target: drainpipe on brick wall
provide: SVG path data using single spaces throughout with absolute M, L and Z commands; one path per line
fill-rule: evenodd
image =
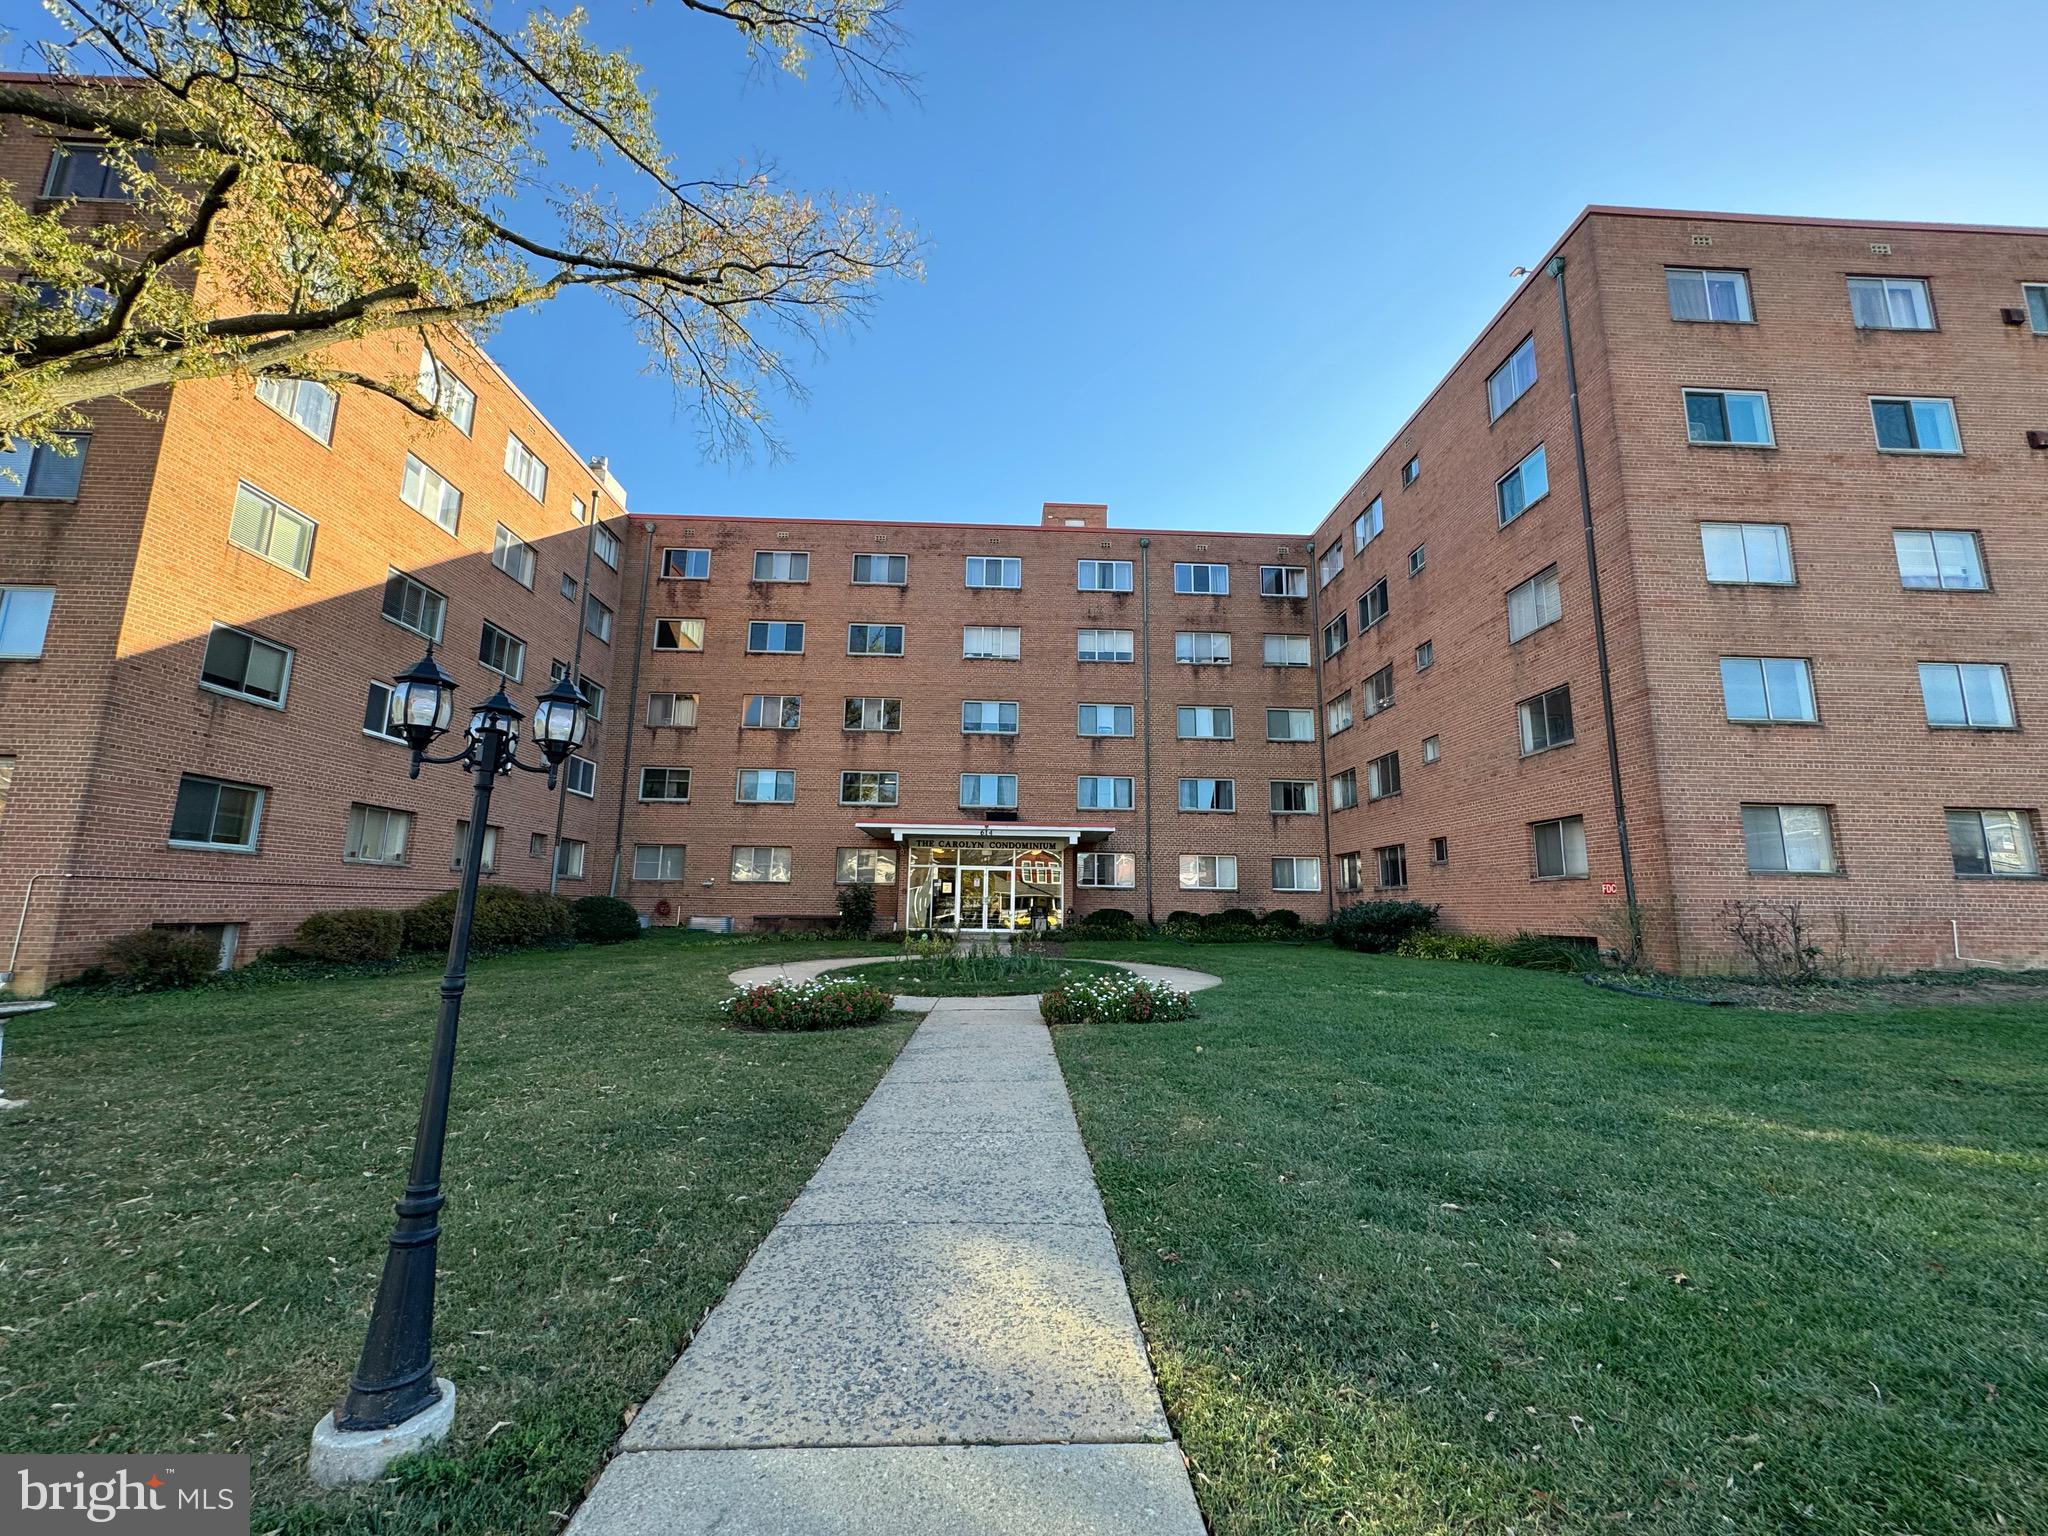
M 1545 273 L 1553 279 L 1556 290 L 1564 355 L 1581 515 L 1606 739 L 1613 813 L 1616 824 L 1625 898 L 1632 912 L 1638 903 L 1625 810 L 1608 648 L 1597 560 L 1594 523 L 1565 279 L 1565 257 L 1559 253 L 1545 266 Z
M 1313 539 L 1306 542 L 1307 572 L 1310 583 L 1311 621 L 1310 636 L 1315 693 L 1314 718 L 1318 751 L 1319 775 L 1318 795 L 1325 849 L 1323 886 L 1326 896 L 1326 911 L 1333 919 L 1336 911 L 1334 881 L 1335 875 L 1332 831 L 1328 798 L 1326 687 L 1322 652 L 1319 589 L 1313 584 L 1315 571 L 1315 543 Z
M 579 594 L 580 606 L 576 617 L 577 627 L 570 666 L 570 680 L 580 690 L 582 686 L 581 661 L 590 603 L 589 583 L 594 549 L 594 540 L 601 508 L 602 487 L 593 485 L 589 514 L 586 526 L 586 543 Z M 558 787 L 553 842 L 550 852 L 549 894 L 556 894 L 559 882 L 560 849 L 568 794 L 567 776 L 565 772 Z
M 1141 621 L 1140 649 L 1143 722 L 1144 870 L 1147 925 L 1155 921 L 1153 865 L 1152 741 L 1151 665 L 1149 579 L 1149 538 L 1139 538 Z
M 643 552 L 642 584 L 636 610 L 634 636 L 634 656 L 630 674 L 629 693 L 630 706 L 634 712 L 627 720 L 621 756 L 621 774 L 615 830 L 611 877 L 608 894 L 616 898 L 620 883 L 624 820 L 631 777 L 632 746 L 636 738 L 631 723 L 639 719 L 639 686 L 642 659 L 645 649 L 645 621 L 651 578 L 655 528 L 651 521 L 646 529 L 646 543 Z

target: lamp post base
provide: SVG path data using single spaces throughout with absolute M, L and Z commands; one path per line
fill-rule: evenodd
M 345 1431 L 335 1428 L 335 1414 L 330 1411 L 315 1428 L 312 1437 L 308 1471 L 315 1482 L 327 1487 L 374 1481 L 397 1458 L 425 1449 L 445 1438 L 452 1426 L 457 1389 L 448 1378 L 436 1378 L 439 1400 L 403 1422 L 380 1430 Z

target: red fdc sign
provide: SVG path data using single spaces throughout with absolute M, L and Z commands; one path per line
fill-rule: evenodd
M 1605 896 L 1612 896 L 1618 894 L 1618 886 L 1616 882 L 1610 881 L 1602 881 L 1601 894 Z

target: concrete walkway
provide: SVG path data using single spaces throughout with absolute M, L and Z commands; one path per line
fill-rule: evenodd
M 569 1527 L 569 1536 L 954 1536 L 1202 1536 L 1204 1528 L 1166 1420 L 1048 1032 L 1029 997 L 939 1000 L 816 1174 L 632 1423 L 611 1463 Z M 849 963 L 835 959 L 736 972 L 735 983 L 812 974 Z M 1216 979 L 1179 971 L 1179 985 Z

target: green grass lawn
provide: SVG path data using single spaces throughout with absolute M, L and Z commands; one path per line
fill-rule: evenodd
M 949 954 L 931 959 L 909 959 L 855 967 L 831 974 L 834 979 L 854 978 L 902 995 L 931 997 L 1023 995 L 1045 991 L 1064 982 L 1115 973 L 1113 967 L 1086 961 L 1071 961 L 1036 954 Z
M 622 1410 L 646 1395 L 880 1077 L 911 1025 L 800 1035 L 741 1034 L 720 1028 L 714 1007 L 728 970 L 765 960 L 873 951 L 853 944 L 747 945 L 659 936 L 628 946 L 488 958 L 472 969 L 456 1076 L 437 1332 L 439 1370 L 459 1384 L 457 1427 L 445 1453 L 400 1465 L 388 1482 L 345 1495 L 316 1492 L 303 1476 L 307 1439 L 354 1365 L 404 1172 L 427 1059 L 438 975 L 425 973 L 84 1001 L 15 1020 L 7 1038 L 8 1090 L 32 1102 L 0 1116 L 0 1448 L 10 1452 L 213 1451 L 253 1455 L 257 1530 L 479 1536 L 556 1530 L 620 1431 Z
M 1188 1022 L 1062 1029 L 1055 1036 L 1173 1419 L 1218 1536 L 1287 1532 L 2006 1533 L 2048 1533 L 2048 1008 L 2030 1002 L 1808 1015 L 1700 1008 L 1600 993 L 1570 978 L 1308 948 L 1074 945 L 1075 951 L 1198 966 L 1226 976 Z

